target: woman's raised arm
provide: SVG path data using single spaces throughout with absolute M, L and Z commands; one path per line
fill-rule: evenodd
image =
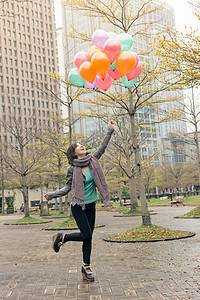
M 105 137 L 104 138 L 99 147 L 94 153 L 93 155 L 98 159 L 100 159 L 100 158 L 104 153 L 107 146 L 110 140 L 112 134 L 114 130 L 114 122 L 111 118 L 108 122 L 108 130 Z

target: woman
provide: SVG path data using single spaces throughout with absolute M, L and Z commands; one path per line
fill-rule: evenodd
M 113 120 L 109 120 L 108 125 L 108 131 L 98 150 L 92 155 L 87 153 L 85 148 L 82 144 L 76 143 L 70 146 L 67 151 L 67 155 L 70 165 L 67 170 L 66 185 L 60 190 L 46 194 L 45 197 L 48 200 L 66 195 L 68 192 L 72 191 L 71 210 L 80 232 L 76 233 L 66 234 L 58 233 L 53 236 L 53 248 L 55 252 L 59 252 L 61 246 L 68 241 L 82 241 L 83 243 L 82 249 L 83 255 L 83 265 L 81 271 L 84 280 L 90 281 L 94 281 L 90 266 L 90 261 L 92 242 L 92 236 L 95 224 L 95 203 L 98 199 L 97 188 L 101 196 L 106 207 L 109 203 L 110 199 L 107 183 L 101 166 L 98 161 L 105 151 L 114 130 L 114 124 Z

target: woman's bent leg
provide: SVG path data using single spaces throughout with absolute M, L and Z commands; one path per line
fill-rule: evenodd
M 75 233 L 67 234 L 64 241 L 66 242 L 69 241 L 86 241 L 91 239 L 91 236 L 92 232 L 90 226 L 85 210 L 81 210 L 83 209 L 78 205 L 74 205 L 76 206 L 71 206 L 72 212 L 73 215 L 78 227 L 80 231 L 81 232 Z

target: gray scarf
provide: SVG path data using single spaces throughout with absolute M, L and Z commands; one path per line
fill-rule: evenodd
M 108 187 L 102 167 L 97 158 L 96 158 L 92 155 L 90 154 L 81 159 L 74 159 L 73 162 L 74 169 L 73 171 L 72 192 L 73 196 L 76 200 L 76 201 L 80 202 L 83 209 L 85 208 L 85 203 L 84 205 L 85 198 L 84 181 L 84 177 L 81 168 L 87 166 L 91 169 L 91 172 L 96 186 L 101 196 L 104 201 L 104 206 L 106 207 L 110 199 L 110 196 Z

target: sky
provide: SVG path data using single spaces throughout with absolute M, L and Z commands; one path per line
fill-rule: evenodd
M 187 25 L 187 27 L 193 26 L 191 27 L 196 28 L 200 27 L 194 16 L 192 12 L 191 8 L 187 2 L 187 0 L 166 0 L 166 2 L 167 2 L 173 6 L 175 11 L 176 25 L 177 29 L 180 30 L 184 30 L 184 26 Z M 60 11 L 60 0 L 55 0 L 56 16 L 57 14 L 56 22 L 57 28 L 62 26 L 62 19 Z
M 180 30 L 184 30 L 184 26 L 187 25 L 187 27 L 189 27 L 198 28 L 199 26 L 198 22 L 194 16 L 192 12 L 192 10 L 190 6 L 187 2 L 187 0 L 166 0 L 166 2 L 167 2 L 173 6 L 175 11 L 176 25 L 177 29 Z

